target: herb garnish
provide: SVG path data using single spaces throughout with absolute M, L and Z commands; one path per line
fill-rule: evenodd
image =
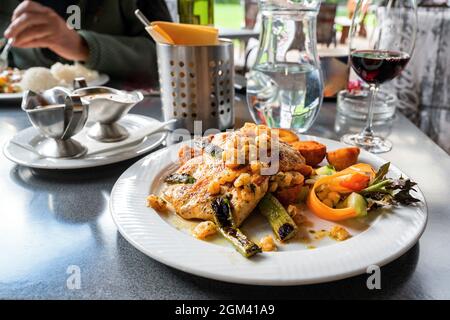
M 207 141 L 202 140 L 200 141 L 195 141 L 195 145 L 199 148 L 204 149 L 204 151 L 213 157 L 219 158 L 222 156 L 223 150 L 222 148 L 214 144 L 206 142 Z
M 173 173 L 166 177 L 165 182 L 169 184 L 192 184 L 196 182 L 196 179 L 190 175 L 186 173 Z
M 361 192 L 368 202 L 368 208 L 372 209 L 384 206 L 389 206 L 401 204 L 404 205 L 410 205 L 421 201 L 414 197 L 410 192 L 412 191 L 417 192 L 414 188 L 417 184 L 409 179 L 405 179 L 402 177 L 395 179 L 385 178 L 389 170 L 390 163 L 389 162 L 380 167 L 380 168 L 376 174 L 374 179 L 367 188 L 363 189 Z

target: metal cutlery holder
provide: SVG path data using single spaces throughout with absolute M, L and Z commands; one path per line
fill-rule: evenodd
M 204 46 L 190 46 L 172 45 L 157 43 L 158 65 L 164 120 L 177 119 L 176 128 L 185 128 L 194 134 L 194 121 L 201 121 L 202 132 L 208 129 L 216 129 L 223 130 L 234 127 L 234 63 L 233 44 L 230 40 L 221 39 L 218 45 Z

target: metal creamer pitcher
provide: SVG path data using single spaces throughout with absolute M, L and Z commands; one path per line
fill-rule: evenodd
M 88 87 L 83 78 L 77 78 L 74 82 L 74 89 L 73 94 L 81 96 L 84 101 L 89 102 L 90 108 L 88 122 L 95 122 L 89 129 L 87 133 L 90 138 L 98 141 L 107 143 L 120 141 L 126 139 L 129 135 L 128 131 L 117 122 L 122 118 L 138 103 L 142 101 L 144 98 L 141 92 L 127 92 L 103 86 L 96 86 Z
M 35 146 L 37 152 L 45 157 L 54 158 L 69 158 L 78 157 L 83 155 L 88 151 L 85 147 L 77 141 L 71 138 L 83 129 L 88 117 L 88 104 L 82 102 L 79 96 L 73 95 L 65 88 L 56 87 L 40 94 L 30 91 L 25 92 L 22 104 L 22 109 L 26 112 L 31 123 L 45 138 Z

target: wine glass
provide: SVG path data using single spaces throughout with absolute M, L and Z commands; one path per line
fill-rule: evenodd
M 391 150 L 392 142 L 374 134 L 372 125 L 374 109 L 374 102 L 380 85 L 391 80 L 399 75 L 407 65 L 414 50 L 417 26 L 417 5 L 415 0 L 359 0 L 356 5 L 350 32 L 350 63 L 357 75 L 369 85 L 370 89 L 369 105 L 366 125 L 359 134 L 348 134 L 343 136 L 341 141 L 351 145 L 355 145 L 373 153 L 382 153 Z M 367 31 L 367 38 L 360 35 Z

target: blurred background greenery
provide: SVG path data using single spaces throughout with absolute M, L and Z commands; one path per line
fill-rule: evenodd
M 215 14 L 214 18 L 216 27 L 220 27 L 238 29 L 242 27 L 242 22 L 244 19 L 244 8 L 241 4 L 241 0 L 215 0 Z M 326 0 L 322 2 L 329 3 L 334 3 L 338 4 L 337 12 L 337 16 L 347 16 L 347 0 Z

